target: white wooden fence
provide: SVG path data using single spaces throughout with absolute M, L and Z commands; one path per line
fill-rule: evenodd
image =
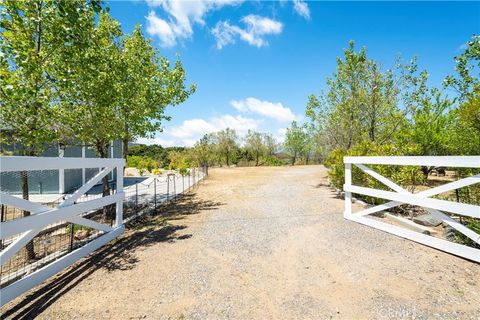
M 480 168 L 480 156 L 408 157 L 374 157 L 344 157 L 345 171 L 345 182 L 344 186 L 345 196 L 345 208 L 344 217 L 349 220 L 357 222 L 434 248 L 475 261 L 480 263 L 480 250 L 470 247 L 431 236 L 369 218 L 367 216 L 374 213 L 393 208 L 402 204 L 409 204 L 424 207 L 427 211 L 476 243 L 480 245 L 480 235 L 467 227 L 451 216 L 444 213 L 443 211 L 456 215 L 480 219 L 480 206 L 430 198 L 445 192 L 480 183 L 480 174 L 476 175 L 416 193 L 411 193 L 392 181 L 366 166 L 367 164 L 376 165 L 430 166 L 474 168 Z M 380 190 L 352 185 L 352 177 L 351 173 L 352 163 L 366 173 L 396 192 Z M 390 202 L 365 209 L 352 214 L 352 193 L 390 200 Z
M 0 261 L 2 266 L 45 228 L 53 224 L 67 221 L 73 223 L 95 229 L 100 230 L 102 235 L 39 269 L 6 286 L 0 290 L 1 306 L 72 264 L 79 259 L 87 255 L 118 236 L 124 231 L 123 218 L 123 175 L 124 159 L 70 158 L 26 157 L 0 157 L 0 166 L 1 172 L 13 172 L 37 170 L 49 170 L 95 168 L 101 168 L 98 174 L 88 181 L 75 192 L 69 196 L 55 208 L 47 207 L 38 203 L 26 200 L 4 193 L 0 193 L 0 203 L 23 210 L 30 211 L 30 216 L 20 218 L 0 223 L 0 239 L 16 237 L 0 254 Z M 111 195 L 87 201 L 76 203 L 78 199 L 116 168 L 116 193 Z M 112 204 L 116 205 L 115 224 L 111 226 L 85 218 L 83 214 Z

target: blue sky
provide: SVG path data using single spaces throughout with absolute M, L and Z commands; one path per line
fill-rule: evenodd
M 146 34 L 160 50 L 161 54 L 173 61 L 179 55 L 187 71 L 188 82 L 197 84 L 197 92 L 185 103 L 176 107 L 169 107 L 167 112 L 173 120 L 164 124 L 164 132 L 158 133 L 153 141 L 142 139 L 138 142 L 158 143 L 165 146 L 178 145 L 191 145 L 205 133 L 231 127 L 243 134 L 249 129 L 271 132 L 281 141 L 285 129 L 293 119 L 302 121 L 308 96 L 325 88 L 325 79 L 335 71 L 337 58 L 353 39 L 358 47 L 366 46 L 369 57 L 381 62 L 386 69 L 393 64 L 395 57 L 399 54 L 406 60 L 417 55 L 420 67 L 429 70 L 432 85 L 440 85 L 445 75 L 453 73 L 455 55 L 461 53 L 462 47 L 472 35 L 480 33 L 480 2 L 324 2 L 286 1 L 275 2 L 230 0 L 164 1 L 130 1 L 109 1 L 111 15 L 120 21 L 124 32 L 131 32 L 135 24 L 141 24 Z

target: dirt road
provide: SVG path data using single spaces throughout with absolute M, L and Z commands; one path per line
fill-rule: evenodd
M 130 231 L 115 243 L 102 249 L 93 257 L 57 276 L 46 284 L 11 303 L 2 310 L 7 317 L 28 317 L 38 314 L 40 318 L 187 319 L 333 319 L 381 318 L 436 319 L 480 319 L 480 265 L 441 252 L 343 219 L 343 201 L 326 187 L 326 172 L 322 166 L 292 167 L 215 169 L 196 191 L 196 195 L 186 197 L 162 216 L 143 221 L 143 226 Z M 164 223 L 165 216 L 169 216 L 168 223 Z

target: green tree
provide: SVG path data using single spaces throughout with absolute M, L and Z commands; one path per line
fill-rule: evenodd
M 450 149 L 452 153 L 459 155 L 480 155 L 480 88 L 477 93 L 469 94 L 469 99 L 461 104 L 457 109 L 453 109 L 451 113 L 453 125 L 450 127 L 450 131 L 447 134 L 451 136 Z
M 220 157 L 224 158 L 226 165 L 229 166 L 233 157 L 234 157 L 238 148 L 238 135 L 234 129 L 227 128 L 218 132 L 214 135 L 215 141 L 217 148 Z
M 457 73 L 455 76 L 451 75 L 446 78 L 445 83 L 449 88 L 453 88 L 459 94 L 457 100 L 459 106 L 451 111 L 454 123 L 452 130 L 448 133 L 452 136 L 451 147 L 452 152 L 456 154 L 461 154 L 476 155 L 480 154 L 480 36 L 475 35 L 467 43 L 464 52 L 455 58 L 456 62 L 455 69 Z
M 247 151 L 253 156 L 255 162 L 255 166 L 258 166 L 261 158 L 264 157 L 267 152 L 267 149 L 265 141 L 265 134 L 251 130 L 248 131 L 245 137 L 245 147 Z
M 285 151 L 290 154 L 292 158 L 291 163 L 293 165 L 295 165 L 297 158 L 304 153 L 307 142 L 308 136 L 303 126 L 298 126 L 297 121 L 292 121 L 291 127 L 287 129 L 284 145 Z
M 73 48 L 79 49 L 70 41 L 81 34 L 84 23 L 100 9 L 99 1 L 69 1 L 39 0 L 25 1 L 5 0 L 0 7 L 0 116 L 0 127 L 10 132 L 2 135 L 2 140 L 7 139 L 9 143 L 15 143 L 21 145 L 21 155 L 30 156 L 38 156 L 44 149 L 46 144 L 56 141 L 61 125 L 58 119 L 58 102 L 59 90 L 57 83 L 64 80 L 56 74 L 60 61 L 58 53 L 60 48 L 68 44 Z M 28 175 L 26 171 L 21 173 L 23 199 L 29 199 Z M 27 245 L 28 259 L 35 259 L 35 254 L 32 241 Z M 24 210 L 23 215 L 27 217 L 31 213 Z M 68 60 L 72 57 L 63 57 Z
M 397 144 L 403 144 L 414 143 L 419 146 L 419 155 L 427 156 L 436 155 L 445 155 L 449 153 L 449 147 L 451 144 L 451 136 L 449 133 L 453 124 L 454 119 L 449 111 L 453 108 L 453 101 L 448 98 L 441 89 L 427 86 L 428 74 L 426 71 L 422 71 L 418 77 L 411 76 L 408 80 L 410 84 L 409 92 L 405 94 L 404 104 L 408 113 L 407 121 L 408 125 L 403 128 L 396 136 Z M 426 178 L 434 167 L 423 166 L 422 170 Z
M 197 165 L 205 168 L 205 174 L 209 175 L 208 174 L 208 170 L 209 166 L 211 166 L 214 161 L 215 157 L 215 147 L 213 143 L 213 138 L 211 134 L 205 134 L 194 146 L 191 155 L 193 162 Z
M 317 158 L 323 154 L 322 135 L 318 132 L 316 127 L 312 123 L 304 125 L 304 129 L 306 134 L 305 146 L 303 151 L 303 155 L 305 159 L 305 164 L 308 165 L 311 158 Z
M 339 147 L 347 149 L 366 139 L 383 143 L 391 140 L 396 132 L 400 130 L 403 123 L 404 113 L 399 110 L 398 103 L 401 81 L 401 75 L 391 70 L 383 71 L 380 65 L 373 60 L 367 58 L 366 48 L 363 48 L 357 53 L 352 40 L 348 49 L 344 50 L 344 58 L 337 58 L 337 70 L 331 78 L 327 78 L 327 91 L 322 93 L 318 96 L 310 95 L 306 113 L 311 119 L 313 124 L 327 147 L 331 150 Z
M 170 63 L 166 58 L 160 57 L 158 52 L 152 45 L 150 41 L 143 36 L 140 26 L 136 26 L 132 34 L 127 36 L 122 40 L 120 57 L 121 61 L 120 70 L 120 98 L 118 105 L 123 130 L 122 135 L 124 156 L 127 160 L 128 152 L 128 143 L 139 137 L 150 137 L 161 128 L 162 121 L 171 119 L 163 113 L 168 105 L 177 105 L 185 101 L 195 90 L 194 84 L 187 90 L 185 85 L 186 73 L 180 61 L 176 61 L 174 67 L 170 68 Z
M 457 76 L 448 76 L 445 80 L 445 84 L 450 87 L 455 89 L 459 94 L 460 101 L 466 101 L 470 95 L 475 93 L 480 86 L 480 35 L 474 35 L 466 44 L 466 48 L 464 52 L 455 58 L 456 62 L 455 70 L 457 71 Z
M 81 50 L 73 51 L 67 46 L 60 50 L 62 54 L 64 75 L 65 80 L 60 83 L 62 95 L 62 120 L 66 128 L 65 133 L 67 139 L 71 137 L 93 147 L 99 157 L 105 159 L 108 155 L 108 151 L 111 141 L 122 138 L 122 122 L 118 114 L 119 97 L 121 96 L 121 82 L 122 68 L 120 40 L 123 34 L 120 28 L 120 24 L 107 13 L 103 12 L 99 17 L 98 22 L 93 18 L 84 27 L 84 38 L 74 39 L 80 43 L 84 42 L 88 45 Z M 108 175 L 103 180 L 103 196 L 110 195 L 108 180 Z M 113 211 L 109 208 L 105 208 L 104 212 L 107 217 Z
M 271 133 L 266 133 L 264 137 L 267 156 L 271 157 L 274 155 L 278 148 L 278 144 L 274 137 L 273 137 Z

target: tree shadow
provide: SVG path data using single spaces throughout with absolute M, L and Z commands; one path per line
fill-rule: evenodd
M 161 208 L 153 215 L 149 215 L 137 218 L 128 224 L 125 234 L 94 252 L 89 256 L 58 274 L 26 295 L 16 304 L 2 313 L 2 319 L 8 318 L 17 319 L 32 319 L 44 311 L 65 294 L 73 289 L 91 274 L 100 269 L 104 269 L 109 272 L 129 270 L 135 268 L 137 264 L 141 262 L 135 255 L 135 250 L 143 250 L 157 243 L 166 242 L 173 243 L 177 240 L 185 240 L 191 238 L 192 234 L 179 235 L 175 233 L 188 227 L 184 225 L 173 225 L 168 223 L 169 220 L 182 219 L 184 215 L 196 214 L 204 210 L 214 210 L 224 203 L 200 200 L 195 198 L 195 194 L 187 194 Z
M 161 215 L 164 217 L 177 217 L 183 218 L 184 216 L 197 214 L 201 211 L 217 210 L 219 206 L 225 205 L 225 203 L 212 201 L 208 200 L 201 200 L 197 198 L 195 193 L 189 193 L 177 196 L 177 199 L 159 208 L 155 214 L 157 215 Z
M 321 182 L 316 185 L 312 187 L 316 188 L 329 187 L 330 185 L 326 182 Z

